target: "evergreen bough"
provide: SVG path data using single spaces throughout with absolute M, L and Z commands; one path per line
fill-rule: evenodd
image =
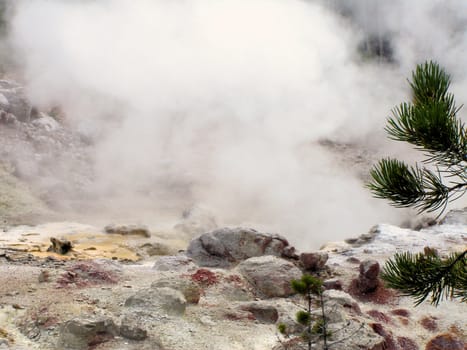
M 412 81 L 409 81 L 413 96 L 411 103 L 403 103 L 392 110 L 392 114 L 385 129 L 391 140 L 408 142 L 424 153 L 426 157 L 421 165 L 410 166 L 400 160 L 388 158 L 380 160 L 370 172 L 372 181 L 367 185 L 375 197 L 390 200 L 394 207 L 414 207 L 420 212 L 432 212 L 440 209 L 440 216 L 450 201 L 458 198 L 467 192 L 467 131 L 462 121 L 457 117 L 460 107 L 456 107 L 454 97 L 448 90 L 451 82 L 450 77 L 436 62 L 429 61 L 419 65 L 412 74 Z M 443 298 L 456 297 L 467 303 L 467 251 L 452 254 L 448 257 L 443 259 L 429 250 L 423 254 L 399 253 L 386 263 L 381 276 L 389 287 L 400 290 L 403 294 L 413 296 L 417 306 L 431 295 L 431 303 L 437 305 Z M 432 170 L 425 167 L 428 163 L 432 165 Z

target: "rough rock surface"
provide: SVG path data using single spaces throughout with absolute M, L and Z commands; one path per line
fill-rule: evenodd
M 328 253 L 324 252 L 313 252 L 311 253 L 304 253 L 300 254 L 299 259 L 304 269 L 310 271 L 317 271 L 323 269 L 328 259 Z
M 357 282 L 357 286 L 362 293 L 367 293 L 372 292 L 378 287 L 379 281 L 378 279 L 380 268 L 378 261 L 372 260 L 365 260 L 360 264 L 359 271 L 360 271 Z
M 342 290 L 343 286 L 343 285 L 342 281 L 336 278 L 331 278 L 333 279 L 330 279 L 323 281 L 323 287 L 326 289 Z
M 64 323 L 60 328 L 60 332 L 59 339 L 57 344 L 60 348 L 77 350 L 86 349 L 90 346 L 98 344 L 116 336 L 119 332 L 118 328 L 111 318 L 103 317 L 97 318 L 75 318 Z
M 294 279 L 299 279 L 303 273 L 295 265 L 286 260 L 270 255 L 265 256 L 249 258 L 238 265 L 238 270 L 255 288 L 259 293 L 268 297 L 285 297 L 293 294 L 293 291 L 291 287 L 291 281 Z
M 248 258 L 266 255 L 282 256 L 285 248 L 289 246 L 288 240 L 278 235 L 260 233 L 253 229 L 239 228 L 222 228 L 202 235 L 191 241 L 187 249 L 186 254 L 196 262 L 199 266 L 214 267 L 231 267 Z
M 180 291 L 183 295 L 188 303 L 196 304 L 199 302 L 201 295 L 201 289 L 196 283 L 191 280 L 176 275 L 171 277 L 163 277 L 159 279 L 151 284 L 151 288 L 160 288 L 165 287 L 174 289 Z
M 143 324 L 142 317 L 138 317 L 138 315 L 130 314 L 126 314 L 123 318 L 121 322 L 120 329 L 120 335 L 128 339 L 132 340 L 136 340 L 138 341 L 146 339 L 148 336 L 147 330 L 145 329 Z
M 262 323 L 266 323 L 275 324 L 279 317 L 277 308 L 272 305 L 268 303 L 265 303 L 261 301 L 256 302 L 242 303 L 237 307 L 241 310 L 250 312 L 254 317 L 257 320 Z
M 129 297 L 125 302 L 125 307 L 137 308 L 158 313 L 165 312 L 166 314 L 180 316 L 184 314 L 186 306 L 186 299 L 180 291 L 166 287 L 161 287 L 159 288 L 147 288 L 140 290 L 135 294 Z

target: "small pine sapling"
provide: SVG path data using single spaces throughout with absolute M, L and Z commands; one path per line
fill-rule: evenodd
M 315 342 L 322 339 L 324 344 L 323 350 L 328 350 L 328 339 L 331 334 L 328 330 L 324 307 L 323 296 L 323 283 L 321 279 L 307 274 L 305 274 L 298 280 L 293 280 L 291 283 L 292 289 L 303 296 L 306 302 L 306 307 L 302 310 L 298 311 L 296 315 L 296 321 L 300 324 L 306 327 L 305 331 L 302 333 L 302 337 L 308 345 L 308 349 L 310 350 Z M 322 314 L 318 320 L 313 323 L 312 315 L 311 314 L 314 297 L 318 297 L 318 305 L 320 306 Z M 287 333 L 287 328 L 285 324 L 279 324 L 278 329 L 281 334 L 286 335 Z

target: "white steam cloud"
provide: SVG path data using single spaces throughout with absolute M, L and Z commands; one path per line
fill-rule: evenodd
M 214 0 L 107 0 L 98 1 L 18 0 L 10 38 L 22 60 L 31 99 L 39 106 L 61 105 L 76 126 L 95 141 L 95 183 L 84 191 L 96 193 L 109 210 L 125 207 L 128 217 L 150 213 L 157 220 L 157 208 L 167 207 L 181 210 L 197 204 L 211 209 L 222 224 L 253 224 L 286 234 L 301 247 L 314 247 L 324 242 L 366 232 L 370 226 L 380 221 L 395 221 L 395 211 L 389 211 L 386 203 L 374 200 L 351 169 L 336 161 L 336 156 L 316 143 L 324 139 L 382 147 L 382 128 L 391 107 L 409 97 L 405 79 L 418 62 L 428 59 L 439 60 L 454 76 L 453 90 L 459 101 L 467 101 L 466 48 L 467 3 L 463 0 L 373 1 Z M 370 35 L 387 38 L 392 46 L 394 64 L 387 64 L 362 60 L 357 49 Z

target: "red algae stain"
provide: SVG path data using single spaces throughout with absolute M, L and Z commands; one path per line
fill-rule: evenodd
M 467 338 L 467 334 L 458 327 L 457 325 L 453 324 L 449 327 L 449 332 L 461 338 Z
M 117 282 L 118 280 L 114 273 L 114 272 L 105 269 L 101 266 L 92 262 L 78 262 L 70 267 L 58 278 L 57 282 L 58 288 L 64 288 L 74 286 L 79 287 L 83 287 L 95 285 L 103 283 L 112 284 Z
M 219 282 L 217 275 L 211 271 L 206 269 L 198 269 L 195 273 L 191 275 L 191 279 L 195 282 L 209 286 L 216 284 Z
M 419 347 L 416 342 L 409 338 L 405 337 L 397 337 L 397 343 L 402 350 L 419 350 Z
M 363 293 L 359 290 L 358 285 L 358 280 L 354 279 L 349 286 L 346 291 L 355 298 L 360 301 L 365 302 L 372 302 L 378 304 L 393 304 L 397 296 L 396 292 L 394 290 L 386 288 L 380 280 L 378 283 L 378 285 L 375 291 L 367 293 Z
M 467 350 L 467 344 L 455 336 L 449 333 L 444 333 L 446 334 L 441 334 L 430 340 L 426 345 L 425 350 Z
M 407 326 L 409 324 L 409 320 L 406 318 L 400 317 L 399 315 L 398 319 L 401 324 L 405 326 Z
M 379 322 L 382 322 L 387 324 L 392 323 L 393 323 L 391 318 L 385 314 L 377 310 L 371 310 L 366 313 L 369 315 L 374 319 Z
M 226 282 L 231 283 L 237 285 L 241 285 L 244 283 L 239 275 L 230 275 L 226 277 L 225 276 L 225 281 L 228 281 Z
M 393 309 L 395 310 L 391 310 L 391 314 L 398 316 L 404 317 L 406 318 L 410 317 L 410 313 L 409 310 L 405 309 Z
M 399 350 L 399 348 L 394 339 L 391 333 L 385 330 L 383 326 L 379 323 L 372 323 L 374 324 L 370 324 L 370 325 L 375 332 L 376 333 L 384 338 L 384 342 L 383 349 L 386 350 Z
M 429 331 L 434 332 L 438 330 L 437 319 L 433 317 L 429 316 L 427 316 L 422 319 L 419 322 L 425 329 Z
M 226 319 L 233 321 L 241 321 L 243 320 L 254 321 L 256 320 L 255 316 L 251 313 L 250 312 L 246 313 L 238 313 L 232 312 L 228 312 L 224 315 Z

